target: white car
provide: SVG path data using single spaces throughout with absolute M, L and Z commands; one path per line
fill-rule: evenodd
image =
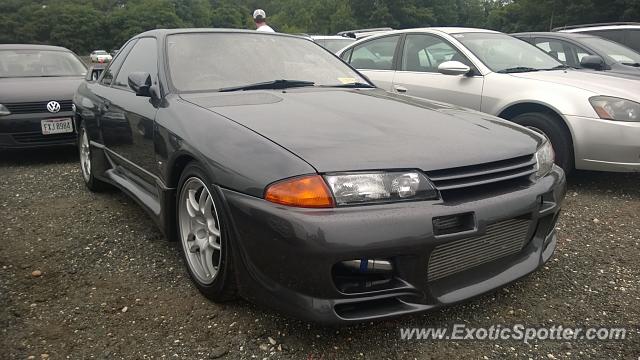
M 378 86 L 393 92 L 450 103 L 492 114 L 530 128 L 547 136 L 553 145 L 556 155 L 556 163 L 568 171 L 578 169 L 627 172 L 640 170 L 640 81 L 583 70 L 572 70 L 535 46 L 505 34 L 489 30 L 465 28 L 423 28 L 387 32 L 358 41 L 342 50 L 338 55 L 368 77 Z
M 112 60 L 112 56 L 107 52 L 103 50 L 94 50 L 90 55 L 91 62 L 95 62 L 100 63 L 109 62 Z

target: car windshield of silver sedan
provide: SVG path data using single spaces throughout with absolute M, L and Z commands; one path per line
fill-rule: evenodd
M 35 50 L 0 50 L 0 77 L 16 78 L 19 77 L 52 77 L 75 76 L 84 76 L 86 69 L 79 59 L 71 53 L 63 51 Z
M 593 48 L 596 49 L 605 54 L 615 61 L 630 66 L 640 66 L 640 53 L 612 41 L 611 41 L 597 37 L 582 38 L 582 42 L 583 42 Z
M 462 34 L 455 34 L 454 37 L 473 53 L 477 57 L 489 68 L 495 72 L 505 73 L 528 72 L 534 71 L 562 69 L 566 66 L 554 59 L 543 51 L 534 46 L 523 41 L 507 35 L 498 33 L 466 33 Z
M 222 91 L 235 91 L 314 86 L 333 87 L 372 87 L 367 81 L 334 56 L 309 40 L 293 37 L 254 33 L 185 33 L 167 36 L 167 53 L 170 77 L 173 85 L 179 92 Z

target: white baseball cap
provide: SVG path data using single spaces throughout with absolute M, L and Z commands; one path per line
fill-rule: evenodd
M 253 13 L 253 18 L 256 20 L 263 20 L 266 18 L 266 14 L 264 10 L 260 9 L 256 9 Z

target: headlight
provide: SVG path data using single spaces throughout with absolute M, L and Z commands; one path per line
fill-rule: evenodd
M 537 164 L 536 165 L 536 172 L 535 174 L 537 178 L 541 178 L 549 173 L 553 167 L 555 155 L 551 143 L 547 140 L 537 151 L 535 154 Z
M 2 116 L 11 114 L 11 113 L 4 105 L 0 104 L 0 116 Z
M 624 99 L 605 96 L 596 96 L 590 98 L 589 101 L 598 115 L 602 119 L 624 121 L 633 122 L 640 121 L 640 103 Z
M 325 179 L 331 190 L 337 205 L 344 205 L 417 200 L 438 199 L 438 192 L 428 179 L 421 173 L 417 171 L 402 171 L 400 172 L 387 172 L 353 173 L 337 174 L 325 175 Z

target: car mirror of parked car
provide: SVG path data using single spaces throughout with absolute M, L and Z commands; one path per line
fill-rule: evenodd
M 146 72 L 132 72 L 128 77 L 128 85 L 136 94 L 138 96 L 150 97 L 151 95 L 150 88 L 152 84 L 151 75 Z
M 458 61 L 445 61 L 438 66 L 438 72 L 447 75 L 466 75 L 471 72 L 471 68 L 468 66 Z
M 85 80 L 90 81 L 97 81 L 104 69 L 104 65 L 100 67 L 90 67 L 86 74 L 85 79 Z
M 580 61 L 580 66 L 584 68 L 587 68 L 597 70 L 603 70 L 605 66 L 605 63 L 603 58 L 597 55 L 587 55 L 589 56 L 584 56 Z

